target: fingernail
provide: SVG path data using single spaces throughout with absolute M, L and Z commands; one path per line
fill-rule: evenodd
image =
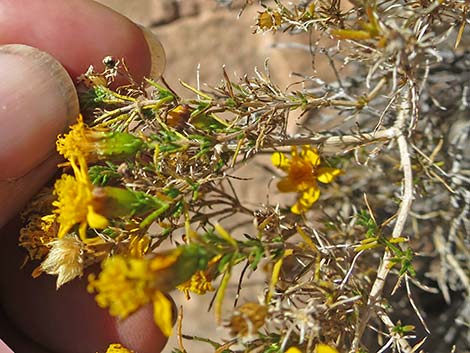
M 0 181 L 13 180 L 25 175 L 49 157 L 55 149 L 55 141 L 58 134 L 64 131 L 69 124 L 75 120 L 79 110 L 78 100 L 73 82 L 66 71 L 58 61 L 48 54 L 32 47 L 21 45 L 13 44 L 0 46 Z
M 0 352 L 3 353 L 15 353 L 8 347 L 7 347 L 5 343 L 0 339 Z
M 151 56 L 151 70 L 149 78 L 156 80 L 160 78 L 164 71 L 166 64 L 166 57 L 164 49 L 162 44 L 151 30 L 142 26 L 139 26 L 143 33 L 149 49 Z

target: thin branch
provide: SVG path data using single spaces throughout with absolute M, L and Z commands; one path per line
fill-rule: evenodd
M 413 176 L 408 143 L 406 138 L 401 131 L 410 113 L 409 91 L 405 89 L 403 94 L 399 112 L 395 124 L 395 128 L 399 129 L 400 133 L 397 138 L 398 148 L 399 148 L 401 164 L 403 171 L 403 196 L 397 216 L 395 225 L 392 231 L 392 237 L 397 238 L 401 236 L 410 211 L 413 198 Z M 391 267 L 393 255 L 390 250 L 386 249 L 378 269 L 376 278 L 372 286 L 366 307 L 362 317 L 361 323 L 357 326 L 354 340 L 350 352 L 354 352 L 358 349 L 360 341 L 371 315 L 372 311 L 381 298 L 384 286 Z M 399 340 L 400 344 L 406 352 L 411 352 L 412 349 L 406 340 Z M 387 316 L 378 314 L 380 318 L 387 326 L 391 326 Z

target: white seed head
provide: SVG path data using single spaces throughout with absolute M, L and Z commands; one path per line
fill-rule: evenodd
M 56 288 L 60 288 L 62 285 L 79 276 L 82 276 L 83 272 L 83 245 L 77 237 L 69 234 L 60 239 L 54 240 L 48 244 L 52 246 L 46 258 L 41 265 L 41 269 L 45 272 L 49 274 L 58 276 Z

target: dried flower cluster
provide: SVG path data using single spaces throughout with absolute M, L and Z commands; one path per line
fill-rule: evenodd
M 141 86 L 129 78 L 130 85 L 111 90 L 114 77 L 126 75 L 125 65 L 117 60 L 102 73 L 91 69 L 85 74 L 81 96 L 82 115 L 66 134 L 58 137 L 57 150 L 64 156 L 63 173 L 52 190 L 41 192 L 24 213 L 26 223 L 19 240 L 31 259 L 42 261 L 32 275 L 57 274 L 57 287 L 84 274 L 87 267 L 101 262 L 101 273 L 89 275 L 89 292 L 95 294 L 98 305 L 123 319 L 146 303 L 153 303 L 155 322 L 165 335 L 170 335 L 175 317 L 167 293 L 174 289 L 182 290 L 190 301 L 190 293 L 213 295 L 215 320 L 229 329 L 232 338 L 224 340 L 183 335 L 179 321 L 180 346 L 174 352 L 186 352 L 182 338 L 204 341 L 216 352 L 316 353 L 392 351 L 397 352 L 468 350 L 470 346 L 468 313 L 470 309 L 470 171 L 469 148 L 470 132 L 468 90 L 470 66 L 469 41 L 466 27 L 470 5 L 466 0 L 350 0 L 303 0 L 293 4 L 278 0 L 262 3 L 254 32 L 283 31 L 293 35 L 306 32 L 321 38 L 303 48 L 314 57 L 325 56 L 337 81 L 328 83 L 319 78 L 315 65 L 302 76 L 302 84 L 284 91 L 271 80 L 268 69 L 234 82 L 225 71 L 219 86 L 203 89 L 181 82 L 195 98 L 180 98 L 167 84 L 148 80 Z M 272 188 L 268 174 L 264 187 L 272 193 L 295 194 L 297 198 L 274 203 L 268 198 L 257 204 L 242 202 L 237 191 L 251 181 L 234 176 L 236 169 L 269 152 L 272 164 L 264 166 L 278 183 Z M 238 289 L 243 292 L 246 272 L 266 271 L 266 282 L 259 302 L 240 303 L 229 318 L 223 315 L 222 304 L 239 300 L 225 296 L 234 268 L 243 267 Z M 295 133 L 288 133 L 287 126 L 295 109 L 304 116 Z M 116 343 L 107 352 L 130 352 Z M 431 310 L 442 297 L 445 304 Z M 323 37 L 328 47 L 319 46 Z

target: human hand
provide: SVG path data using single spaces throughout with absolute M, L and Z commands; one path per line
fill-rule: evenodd
M 90 0 L 1 0 L 0 5 L 0 45 L 0 72 L 0 227 L 7 223 L 55 172 L 58 159 L 55 153 L 55 137 L 76 119 L 79 108 L 73 81 L 91 65 L 101 69 L 101 60 L 108 55 L 126 60 L 126 64 L 137 81 L 146 76 L 156 77 L 163 70 L 164 56 L 159 43 L 126 18 Z M 32 279 L 30 266 L 20 269 L 26 255 L 17 246 L 19 222 L 13 219 L 0 232 L 0 303 L 2 307 L 0 314 L 0 353 L 11 352 L 2 339 L 17 353 L 67 353 L 104 352 L 108 344 L 119 342 L 139 353 L 160 352 L 166 341 L 153 322 L 152 308 L 144 307 L 125 320 L 118 321 L 99 308 L 85 289 L 86 279 L 76 280 L 55 292 L 55 278 L 48 276 Z M 40 50 L 25 46 L 5 45 L 13 43 L 26 44 Z

